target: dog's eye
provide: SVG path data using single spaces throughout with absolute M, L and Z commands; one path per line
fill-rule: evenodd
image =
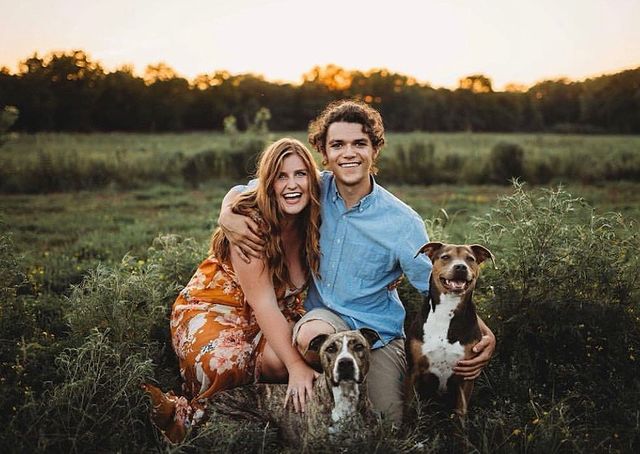
M 359 352 L 363 351 L 365 348 L 363 344 L 357 343 L 359 344 L 355 344 L 353 348 L 355 350 L 353 351 Z
M 332 345 L 326 346 L 328 347 L 324 350 L 328 353 L 336 353 L 337 351 L 337 346 L 334 344 L 330 344 Z
M 450 258 L 450 256 L 446 254 L 443 255 L 442 256 L 441 254 L 440 259 L 445 260 L 451 259 Z
M 467 260 L 471 262 L 475 262 L 476 261 L 475 257 L 471 256 L 469 256 L 468 255 Z

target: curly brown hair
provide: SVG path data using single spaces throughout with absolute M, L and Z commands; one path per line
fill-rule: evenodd
M 309 204 L 298 217 L 297 227 L 303 239 L 304 246 L 301 250 L 301 262 L 308 265 L 309 271 L 318 276 L 320 255 L 319 245 L 320 209 L 320 190 L 319 173 L 312 155 L 302 143 L 295 139 L 283 138 L 274 143 L 264 150 L 260 158 L 256 176 L 258 180 L 257 186 L 242 193 L 234 203 L 231 210 L 235 213 L 250 216 L 260 224 L 266 235 L 265 254 L 266 264 L 271 273 L 275 288 L 282 285 L 293 286 L 286 263 L 280 225 L 283 216 L 274 193 L 274 183 L 285 158 L 292 154 L 298 154 L 308 169 L 310 199 Z M 209 252 L 225 262 L 230 258 L 230 244 L 222 231 L 219 227 L 213 234 Z
M 361 101 L 344 99 L 330 103 L 318 117 L 310 123 L 308 138 L 310 144 L 319 152 L 324 154 L 326 147 L 327 132 L 330 125 L 336 122 L 358 123 L 362 125 L 364 131 L 368 136 L 374 149 L 378 151 L 385 145 L 384 128 L 381 116 L 379 112 L 367 104 Z

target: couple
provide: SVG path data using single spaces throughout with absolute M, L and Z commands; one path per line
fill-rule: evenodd
M 263 151 L 256 178 L 249 187 L 234 187 L 225 198 L 219 221 L 221 227 L 213 235 L 210 254 L 174 303 L 171 319 L 172 338 L 189 400 L 145 384 L 154 404 L 154 422 L 172 442 L 183 440 L 186 428 L 203 416 L 206 399 L 219 391 L 258 381 L 278 382 L 288 380 L 287 398 L 292 400 L 295 411 L 303 411 L 311 394 L 319 359 L 307 350 L 309 341 L 319 334 L 366 327 L 376 330 L 381 338 L 374 347 L 368 379 L 369 396 L 374 408 L 398 424 L 402 416 L 402 385 L 406 368 L 403 325 L 405 312 L 393 284 L 403 273 L 420 293 L 427 295 L 431 264 L 424 254 L 414 255 L 428 240 L 423 221 L 413 210 L 374 182 L 376 159 L 384 143 L 384 131 L 380 114 L 365 103 L 342 100 L 331 104 L 310 124 L 309 141 L 322 156 L 327 171 L 319 174 L 309 151 L 297 140 L 283 138 Z M 483 338 L 474 348 L 478 356 L 460 362 L 455 372 L 469 379 L 477 377 L 495 350 L 495 337 L 480 319 Z M 308 286 L 304 308 L 299 294 Z

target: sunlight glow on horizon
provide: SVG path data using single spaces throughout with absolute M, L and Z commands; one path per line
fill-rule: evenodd
M 250 73 L 263 75 L 269 81 L 300 83 L 303 75 L 314 67 L 335 64 L 347 70 L 367 71 L 374 68 L 384 68 L 438 87 L 456 88 L 460 78 L 473 74 L 482 74 L 490 78 L 496 90 L 513 83 L 529 86 L 540 81 L 564 77 L 577 80 L 640 66 L 640 28 L 635 25 L 640 16 L 640 3 L 633 0 L 617 0 L 614 6 L 605 0 L 543 0 L 525 3 L 502 0 L 473 1 L 461 0 L 396 0 L 390 9 L 388 2 L 326 0 L 322 3 L 285 0 L 190 1 L 186 2 L 140 0 L 136 2 L 117 0 L 89 5 L 80 0 L 23 0 L 19 2 L 0 0 L 0 64 L 16 72 L 18 63 L 37 52 L 41 57 L 52 51 L 83 50 L 109 72 L 126 64 L 134 66 L 136 74 L 142 75 L 147 65 L 163 62 L 191 81 L 198 75 L 224 70 L 234 74 Z

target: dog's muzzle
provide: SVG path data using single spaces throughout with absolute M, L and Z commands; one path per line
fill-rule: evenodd
M 337 382 L 350 380 L 351 381 L 356 381 L 356 368 L 353 359 L 349 358 L 343 358 L 338 361 L 337 368 L 337 375 L 335 378 Z

